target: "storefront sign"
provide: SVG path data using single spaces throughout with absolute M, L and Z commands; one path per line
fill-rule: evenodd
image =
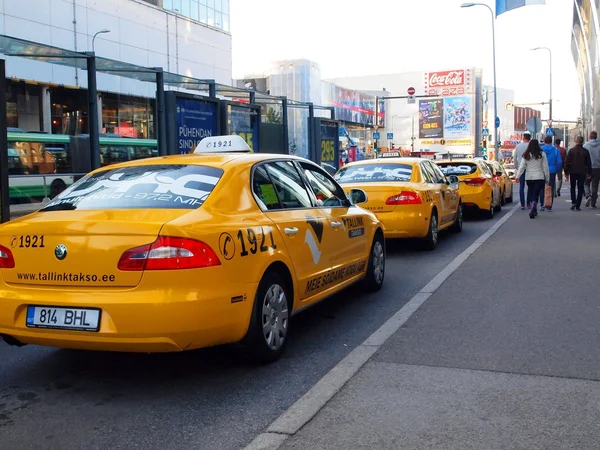
M 208 102 L 197 99 L 178 97 L 176 100 L 176 133 L 178 154 L 190 153 L 204 137 L 215 136 L 218 134 L 217 125 L 217 105 L 212 102 Z
M 437 72 L 429 72 L 424 74 L 424 86 L 426 95 L 432 95 L 444 97 L 449 96 L 458 96 L 472 93 L 472 70 L 457 70 Z
M 439 138 L 443 137 L 443 100 L 439 99 L 434 100 L 419 100 L 419 139 L 425 139 Z
M 326 106 L 333 106 L 335 109 L 335 119 L 340 121 L 349 122 L 366 125 L 375 125 L 376 97 L 360 92 L 340 87 L 331 83 L 322 82 L 322 98 L 325 99 Z M 378 108 L 378 125 L 385 126 L 385 101 L 379 101 Z
M 227 105 L 227 119 L 229 134 L 238 135 L 244 139 L 253 152 L 259 152 L 259 113 L 257 109 L 232 105 Z

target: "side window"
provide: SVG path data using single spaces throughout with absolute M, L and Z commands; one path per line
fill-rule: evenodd
M 484 176 L 491 176 L 491 174 L 487 165 L 488 164 L 482 163 L 478 163 L 480 170 Z
M 280 161 L 266 164 L 267 170 L 275 188 L 282 209 L 312 208 L 313 206 L 306 188 L 298 172 L 293 164 L 289 161 Z
M 446 178 L 442 171 L 440 169 L 438 165 L 434 163 L 430 163 L 432 169 L 434 173 L 435 179 L 437 183 L 444 184 L 446 183 Z
M 336 207 L 346 206 L 346 196 L 342 188 L 331 179 L 328 175 L 314 167 L 301 163 L 301 166 L 316 197 L 318 206 Z
M 252 188 L 254 194 L 258 201 L 260 207 L 264 210 L 276 210 L 281 208 L 278 196 L 265 167 L 262 165 L 255 168 L 253 175 Z
M 422 162 L 420 165 L 422 174 L 425 179 L 426 183 L 430 183 L 430 184 L 435 182 L 433 174 L 431 170 L 426 163 L 427 162 Z

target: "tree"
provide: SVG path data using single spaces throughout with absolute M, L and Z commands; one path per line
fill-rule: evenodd
M 272 108 L 268 108 L 266 119 L 267 123 L 274 123 L 278 124 L 283 122 L 282 121 L 281 114 L 277 111 Z

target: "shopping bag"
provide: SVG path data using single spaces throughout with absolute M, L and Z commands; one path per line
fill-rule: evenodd
M 551 208 L 553 203 L 553 191 L 551 186 L 546 184 L 545 188 L 544 197 L 544 207 L 549 208 Z

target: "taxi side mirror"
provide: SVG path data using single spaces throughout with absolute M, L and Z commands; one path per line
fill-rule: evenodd
M 454 175 L 449 175 L 447 178 L 450 184 L 458 184 L 460 180 L 459 180 L 458 176 Z
M 369 200 L 368 199 L 366 192 L 360 189 L 351 189 L 350 194 L 349 196 L 353 204 L 357 205 L 365 203 Z

